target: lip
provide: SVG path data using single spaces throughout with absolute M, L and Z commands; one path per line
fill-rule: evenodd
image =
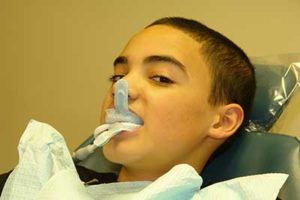
M 130 112 L 133 113 L 138 117 L 143 120 L 139 114 L 138 114 L 133 110 L 129 109 Z
M 118 139 L 118 140 L 132 137 L 138 135 L 139 131 L 141 127 L 139 127 L 137 128 L 132 131 L 122 131 L 113 137 L 114 139 Z

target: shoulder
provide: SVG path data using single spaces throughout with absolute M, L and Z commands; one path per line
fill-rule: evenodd
M 117 180 L 117 175 L 113 173 L 99 173 L 83 167 L 77 165 L 76 168 L 78 174 L 81 180 L 87 184 L 94 184 L 109 183 L 116 182 Z M 3 174 L 0 174 L 0 196 L 1 196 L 4 186 L 12 170 L 8 172 Z
M 78 165 L 77 164 L 76 169 L 78 174 L 81 180 L 87 184 L 95 184 L 108 183 L 117 182 L 117 180 L 118 176 L 114 173 L 100 173 L 86 168 Z

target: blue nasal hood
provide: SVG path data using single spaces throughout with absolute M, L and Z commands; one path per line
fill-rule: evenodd
M 143 120 L 135 114 L 129 111 L 128 106 L 128 83 L 125 79 L 121 79 L 115 83 L 115 90 L 114 101 L 115 109 L 108 109 L 104 112 L 106 112 L 105 123 L 125 122 L 129 122 L 137 124 L 143 124 Z

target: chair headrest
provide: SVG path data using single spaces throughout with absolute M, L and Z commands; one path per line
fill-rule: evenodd
M 298 86 L 298 80 L 296 68 L 293 64 L 289 66 L 279 65 L 274 65 L 254 64 L 255 68 L 257 87 L 253 108 L 253 109 L 250 115 L 250 122 L 247 128 L 245 129 L 249 132 L 254 131 L 268 131 L 276 121 L 282 112 L 286 104 Z

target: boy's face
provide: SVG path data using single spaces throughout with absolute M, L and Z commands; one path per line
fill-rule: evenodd
M 198 155 L 201 143 L 207 135 L 208 129 L 214 116 L 215 109 L 209 105 L 207 100 L 210 92 L 210 78 L 208 69 L 203 60 L 200 53 L 200 44 L 181 31 L 168 26 L 157 25 L 146 29 L 134 36 L 129 42 L 121 54 L 119 59 L 116 59 L 114 69 L 114 75 L 120 75 L 129 82 L 129 109 L 143 119 L 144 123 L 140 128 L 133 132 L 123 132 L 113 138 L 104 147 L 104 154 L 110 160 L 128 167 L 147 170 L 160 167 L 162 171 L 169 168 L 178 163 L 191 163 Z M 113 102 L 113 85 L 109 93 L 106 98 L 103 109 L 114 107 Z

